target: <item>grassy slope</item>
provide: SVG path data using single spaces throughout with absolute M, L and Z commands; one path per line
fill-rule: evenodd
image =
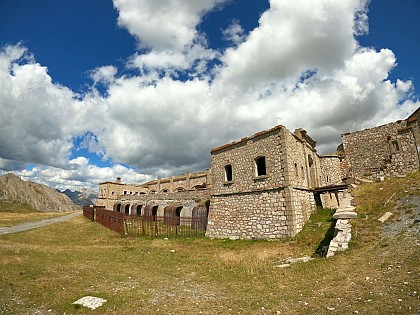
M 364 214 L 362 218 L 354 220 L 355 235 L 349 250 L 329 259 L 318 258 L 306 263 L 295 264 L 288 268 L 276 268 L 289 256 L 297 257 L 314 252 L 330 225 L 328 212 L 321 211 L 297 238 L 274 242 L 213 240 L 206 239 L 162 240 L 125 239 L 81 217 L 42 229 L 0 237 L 0 314 L 31 314 L 39 311 L 50 314 L 89 314 L 93 312 L 85 308 L 73 306 L 72 302 L 87 294 L 102 297 L 108 300 L 96 313 L 104 314 L 205 314 L 352 314 L 357 311 L 361 314 L 417 314 L 419 306 L 418 294 L 412 293 L 419 290 L 419 251 L 414 239 L 401 236 L 386 241 L 386 246 L 380 239 L 380 226 L 375 220 L 387 209 L 393 209 L 394 201 L 403 194 L 419 192 L 420 177 L 418 172 L 415 176 L 362 187 L 357 191 L 358 206 Z M 384 204 L 395 191 L 397 192 L 384 209 Z
M 28 204 L 24 203 L 14 200 L 6 200 L 2 199 L 0 202 L 0 227 L 5 227 L 27 222 L 65 215 L 70 213 L 48 213 L 42 212 L 34 208 Z

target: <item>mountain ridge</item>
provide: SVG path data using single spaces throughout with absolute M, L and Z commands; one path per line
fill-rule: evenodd
M 72 202 L 79 206 L 84 207 L 82 206 L 96 204 L 97 197 L 97 193 L 92 189 L 88 188 L 81 188 L 81 189 L 73 191 L 69 189 L 63 190 L 65 191 L 57 190 L 57 191 L 69 197 Z
M 68 212 L 78 210 L 81 208 L 75 204 L 64 194 L 58 192 L 54 189 L 45 185 L 23 180 L 18 176 L 12 173 L 8 173 L 0 177 L 0 200 L 14 200 L 23 203 L 27 203 L 34 208 L 42 212 Z

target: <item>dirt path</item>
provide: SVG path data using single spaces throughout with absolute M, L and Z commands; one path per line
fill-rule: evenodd
M 68 215 L 52 218 L 45 219 L 36 221 L 28 222 L 8 227 L 0 227 L 0 235 L 9 234 L 14 233 L 21 232 L 37 228 L 42 227 L 59 222 L 61 222 L 82 214 L 82 212 L 75 212 L 77 213 L 72 213 Z

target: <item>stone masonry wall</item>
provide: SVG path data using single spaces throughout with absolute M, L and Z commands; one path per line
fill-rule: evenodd
M 294 236 L 302 230 L 304 225 L 309 219 L 312 213 L 316 208 L 315 203 L 314 196 L 313 192 L 308 190 L 294 189 L 290 189 L 290 196 L 286 196 L 287 200 L 291 200 L 289 206 L 286 210 L 286 215 L 289 220 L 293 220 L 293 223 L 288 222 L 288 228 L 289 236 Z
M 282 187 L 284 179 L 283 174 L 283 166 L 281 160 L 283 147 L 281 143 L 281 137 L 282 129 L 280 128 L 257 137 L 247 139 L 216 151 L 212 151 L 212 167 L 211 171 L 212 185 L 212 194 L 226 194 L 246 192 L 257 190 Z M 256 172 L 255 159 L 262 156 L 265 157 L 267 175 L 263 176 L 256 176 Z M 225 165 L 232 165 L 232 180 L 228 182 L 225 178 Z
M 212 167 L 211 171 L 212 189 L 208 227 L 206 235 L 209 237 L 238 239 L 236 238 L 257 239 L 278 238 L 287 236 L 286 202 L 283 189 L 284 179 L 283 173 L 285 164 L 283 151 L 285 146 L 284 135 L 284 127 L 279 126 L 265 132 L 257 134 L 248 138 L 243 138 L 240 142 L 234 143 L 212 150 Z M 266 169 L 266 175 L 257 176 L 255 159 L 259 157 L 265 157 Z M 232 179 L 227 181 L 225 168 L 228 164 L 232 170 Z
M 208 186 L 208 172 L 201 172 L 199 173 L 189 173 L 184 175 L 158 179 L 151 182 L 145 184 L 148 188 L 148 190 L 154 193 L 169 192 L 184 190 L 189 190 L 194 189 L 199 186 L 204 187 Z
M 165 207 L 171 205 L 178 205 L 183 207 L 181 211 L 181 217 L 191 217 L 192 213 L 192 209 L 200 203 L 204 202 L 210 199 L 210 192 L 207 190 L 198 190 L 196 191 L 187 191 L 172 193 L 165 193 L 145 195 L 135 196 L 137 195 L 124 195 L 120 196 L 119 200 L 113 202 L 112 207 L 107 210 L 112 210 L 117 204 L 121 204 L 121 209 L 125 209 L 126 204 L 130 206 L 130 215 L 139 215 L 137 206 L 140 206 L 142 212 L 145 206 L 150 204 L 158 206 L 157 216 L 163 216 Z
M 212 191 L 207 236 L 221 238 L 261 238 L 265 239 L 286 237 L 295 235 L 301 230 L 315 208 L 314 197 L 309 185 L 316 186 L 319 182 L 318 175 L 320 163 L 315 150 L 303 140 L 298 138 L 281 125 L 272 129 L 223 147 L 212 150 Z M 264 156 L 266 160 L 266 175 L 257 177 L 255 173 L 255 157 Z M 232 180 L 227 181 L 225 171 L 226 164 L 232 167 Z
M 212 238 L 249 239 L 272 239 L 281 238 L 289 236 L 288 230 L 286 212 L 286 202 L 283 189 L 276 189 L 276 190 L 257 192 L 219 196 L 213 196 L 211 201 L 207 231 L 206 236 Z
M 321 186 L 328 186 L 340 184 L 342 182 L 342 178 L 341 162 L 339 157 L 335 155 L 331 155 L 329 156 L 320 156 L 321 182 Z
M 399 150 L 395 150 L 395 148 L 391 149 L 390 162 L 384 168 L 384 175 L 387 177 L 393 177 L 413 172 L 419 169 L 419 161 L 418 154 L 416 149 L 414 136 L 411 128 L 405 128 L 407 129 L 400 130 L 397 135 L 391 138 L 391 144 L 397 142 Z
M 324 208 L 328 208 L 333 209 L 338 207 L 339 205 L 340 196 L 339 193 L 335 192 L 326 192 L 321 194 L 320 195 L 323 209 Z
M 343 143 L 349 164 L 349 169 L 353 176 L 365 176 L 373 173 L 378 174 L 382 172 L 384 176 L 404 175 L 412 170 L 413 151 L 408 148 L 414 145 L 414 137 L 406 135 L 399 135 L 398 130 L 406 128 L 406 121 L 399 121 L 394 123 L 390 123 L 385 125 L 342 135 Z M 392 156 L 395 152 L 393 140 L 399 140 L 398 145 L 402 151 L 392 158 Z M 418 156 L 417 163 L 413 163 L 418 170 Z
M 313 192 L 309 189 L 313 187 L 318 187 L 320 181 L 319 176 L 320 162 L 315 150 L 307 143 L 304 140 L 297 137 L 286 129 L 284 133 L 285 145 L 285 163 L 284 172 L 285 182 L 287 186 L 286 193 L 287 206 L 288 230 L 289 236 L 293 236 L 300 232 L 312 213 L 316 208 Z

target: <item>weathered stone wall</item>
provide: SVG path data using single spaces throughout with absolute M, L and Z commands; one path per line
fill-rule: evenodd
M 308 162 L 305 145 L 300 141 L 290 132 L 285 132 L 284 135 L 285 148 L 286 160 L 285 167 L 283 175 L 287 181 L 288 184 L 294 187 L 298 187 L 305 188 L 309 187 L 309 180 L 310 180 L 308 172 Z
M 348 160 L 350 173 L 354 176 L 370 176 L 377 177 L 382 176 L 386 177 L 400 175 L 404 175 L 415 170 L 419 167 L 418 157 L 413 134 L 411 128 L 406 129 L 406 121 L 399 121 L 381 126 L 342 135 L 346 156 Z
M 417 151 L 419 159 L 420 161 L 420 108 L 418 108 L 414 113 L 407 118 L 407 125 L 411 127 L 413 131 L 413 134 L 415 139 Z
M 121 212 L 124 212 L 126 205 L 129 205 L 130 210 L 129 214 L 134 215 L 142 215 L 143 212 L 139 213 L 138 210 L 143 211 L 146 205 L 154 205 L 158 206 L 157 216 L 163 216 L 165 207 L 171 205 L 178 205 L 183 207 L 181 211 L 181 217 L 191 217 L 193 208 L 198 205 L 210 199 L 210 192 L 207 190 L 198 190 L 196 191 L 187 191 L 172 193 L 165 193 L 145 195 L 123 195 L 117 200 L 113 202 L 109 210 L 116 210 L 116 205 L 121 204 Z
M 305 139 L 310 139 L 303 130 L 297 137 L 281 125 L 272 129 L 234 143 L 212 150 L 212 191 L 207 236 L 219 238 L 262 238 L 267 239 L 294 236 L 301 230 L 315 208 L 315 203 L 313 193 L 310 189 L 310 185 L 314 187 L 319 184 L 318 176 L 320 165 L 316 152 Z M 256 176 L 255 158 L 265 156 L 266 166 L 266 176 Z M 226 170 L 227 164 L 232 170 L 232 178 L 227 181 Z
M 162 193 L 189 190 L 199 189 L 206 188 L 209 184 L 208 176 L 208 172 L 202 172 L 198 173 L 190 173 L 178 176 L 174 176 L 166 178 L 161 178 L 147 183 L 142 186 L 147 187 L 149 192 L 154 193 Z
M 384 168 L 384 175 L 387 177 L 394 177 L 400 175 L 404 175 L 415 171 L 419 169 L 419 161 L 418 154 L 416 149 L 414 136 L 412 128 L 405 128 L 405 129 L 398 131 L 397 135 L 391 138 L 391 145 L 396 142 L 398 146 L 399 150 L 395 150 L 394 146 L 391 149 L 390 161 Z
M 212 151 L 211 169 L 212 185 L 212 194 L 220 194 L 248 192 L 258 190 L 275 188 L 283 186 L 284 177 L 282 175 L 284 166 L 281 160 L 283 147 L 281 143 L 281 138 L 282 128 L 278 128 L 257 137 L 253 137 L 214 151 Z M 256 171 L 255 158 L 265 156 L 266 170 L 266 176 L 256 176 Z M 232 169 L 232 181 L 227 181 L 225 177 L 225 165 L 231 165 Z
M 196 190 L 194 191 L 186 191 L 170 193 L 165 193 L 145 195 L 135 196 L 137 195 L 124 195 L 120 196 L 119 201 L 135 201 L 137 200 L 145 202 L 152 200 L 180 200 L 178 201 L 187 200 L 198 200 L 196 201 L 209 200 L 210 198 L 210 190 Z
M 341 159 L 336 155 L 330 155 L 328 156 L 320 156 L 321 186 L 328 186 L 340 184 L 342 181 L 342 176 Z
M 315 204 L 314 195 L 312 191 L 299 189 L 293 189 L 289 187 L 290 196 L 286 193 L 287 206 L 286 211 L 286 215 L 289 222 L 287 223 L 288 236 L 294 236 L 302 230 L 304 225 L 309 219 L 312 213 L 316 208 Z
M 212 196 L 210 207 L 209 218 L 206 236 L 212 238 L 249 239 L 272 239 L 285 237 L 289 236 L 288 227 L 288 219 L 286 215 L 286 202 L 283 189 L 280 188 L 269 191 L 253 192 Z M 291 220 L 289 224 L 294 224 Z
M 321 194 L 320 195 L 323 209 L 324 208 L 332 208 L 330 209 L 338 208 L 339 204 L 339 200 L 340 196 L 335 192 L 326 192 Z

